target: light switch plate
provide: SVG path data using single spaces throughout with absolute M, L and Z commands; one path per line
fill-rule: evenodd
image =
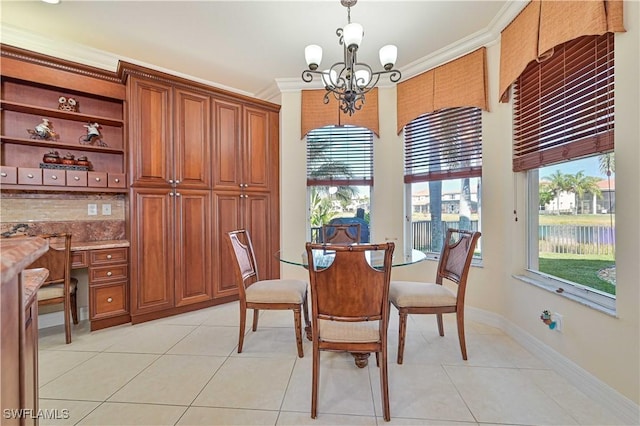
M 102 204 L 102 215 L 111 215 L 111 204 Z
M 97 204 L 88 204 L 88 208 L 87 213 L 89 216 L 96 215 L 98 214 Z

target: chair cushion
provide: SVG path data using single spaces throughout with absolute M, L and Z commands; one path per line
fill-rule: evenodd
M 444 286 L 432 283 L 403 281 L 390 281 L 389 300 L 397 307 L 426 307 L 455 306 L 457 297 L 456 294 Z
M 349 322 L 343 322 L 319 319 L 318 322 L 320 340 L 334 342 L 352 342 L 357 343 L 376 342 L 380 340 L 379 321 Z
M 254 283 L 246 289 L 246 301 L 254 303 L 295 303 L 299 304 L 303 302 L 303 298 L 307 289 L 307 284 L 305 281 L 289 279 L 276 279 L 272 280 L 263 280 Z
M 52 284 L 43 286 L 38 290 L 37 295 L 37 300 L 41 301 L 64 297 L 64 284 Z M 77 281 L 74 277 L 70 281 L 70 293 L 74 293 L 77 285 Z

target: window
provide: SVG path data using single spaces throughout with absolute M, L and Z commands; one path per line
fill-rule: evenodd
M 516 82 L 514 101 L 515 113 L 513 171 L 527 171 L 528 189 L 528 271 L 557 292 L 610 309 L 615 309 L 615 164 L 613 152 L 614 112 L 614 94 L 613 33 L 600 36 L 585 36 L 556 47 L 553 56 L 546 61 L 530 64 Z
M 320 241 L 322 225 L 337 222 L 348 223 L 353 222 L 361 224 L 361 242 L 369 242 L 370 204 L 370 188 L 373 184 L 373 132 L 363 127 L 347 126 L 328 126 L 310 131 L 307 135 L 307 180 L 310 222 L 310 241 Z
M 469 230 L 480 230 L 482 152 L 482 139 L 481 110 L 473 107 L 445 109 L 423 115 L 408 123 L 404 130 L 405 160 L 405 175 L 407 211 L 407 240 L 412 242 L 414 248 L 438 256 L 441 250 L 445 229 L 450 227 Z M 479 243 L 475 256 L 480 257 L 481 251 Z

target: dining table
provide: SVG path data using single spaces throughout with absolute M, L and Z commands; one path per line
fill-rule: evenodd
M 290 246 L 283 248 L 275 253 L 275 257 L 282 263 L 308 268 L 309 262 L 308 256 L 305 247 L 295 246 L 297 247 Z M 427 258 L 425 252 L 411 248 L 403 248 L 396 245 L 392 259 L 392 268 L 406 266 L 421 262 Z M 335 256 L 335 250 L 331 250 L 331 244 L 327 244 L 323 248 L 311 250 L 315 266 L 321 268 L 330 266 Z M 370 265 L 375 268 L 383 266 L 384 254 L 382 251 L 371 251 L 366 251 L 365 255 Z M 368 359 L 371 353 L 352 353 L 356 366 L 362 368 L 368 365 Z M 305 328 L 307 340 L 312 340 L 312 332 L 311 328 Z

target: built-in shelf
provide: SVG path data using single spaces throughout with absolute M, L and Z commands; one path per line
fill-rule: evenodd
M 6 110 L 49 117 L 74 121 L 81 122 L 96 122 L 102 125 L 105 125 L 117 127 L 124 127 L 124 120 L 115 119 L 111 118 L 74 112 L 30 105 L 4 100 L 0 101 L 1 108 Z
M 96 193 L 126 193 L 129 191 L 125 188 L 91 187 L 50 186 L 38 185 L 10 184 L 2 184 L 2 191 L 13 190 L 21 191 L 22 192 L 27 191 L 50 192 L 73 192 Z
M 61 142 L 50 140 L 23 138 L 0 135 L 0 142 L 41 147 L 56 148 L 62 148 L 74 150 L 78 150 L 92 152 L 97 152 L 117 154 L 124 154 L 124 150 L 116 148 L 104 147 L 88 144 L 80 144 L 77 142 L 73 143 Z

